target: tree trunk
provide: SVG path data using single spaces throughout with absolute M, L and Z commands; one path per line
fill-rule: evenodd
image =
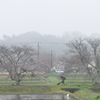
M 92 78 L 92 83 L 95 84 L 100 84 L 100 77 L 99 76 L 95 76 L 97 77 Z
M 92 84 L 95 84 L 96 82 L 95 78 L 92 78 Z
M 16 80 L 16 85 L 20 85 L 20 80 L 18 80 L 17 82 Z

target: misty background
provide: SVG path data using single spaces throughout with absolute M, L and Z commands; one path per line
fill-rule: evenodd
M 67 49 L 66 44 L 67 43 L 72 40 L 76 38 L 81 38 L 79 37 L 86 38 L 90 37 L 93 38 L 100 38 L 100 34 L 92 34 L 89 36 L 83 34 L 79 32 L 75 32 L 65 33 L 61 36 L 63 37 L 58 37 L 54 35 L 41 35 L 40 33 L 33 31 L 32 32 L 28 32 L 15 36 L 17 35 L 15 35 L 10 36 L 4 35 L 2 40 L 0 41 L 0 45 L 8 45 L 6 46 L 15 45 L 29 45 L 33 47 L 34 47 L 34 49 L 38 51 L 39 49 L 39 53 L 45 53 L 50 54 L 52 50 L 53 55 L 56 56 L 62 56 L 66 53 Z
M 36 50 L 39 42 L 39 48 L 41 52 L 49 52 L 52 50 L 54 54 L 64 54 L 64 52 L 66 49 L 65 43 L 75 38 L 76 37 L 96 37 L 96 38 L 100 37 L 100 12 L 99 14 L 100 8 L 100 0 L 0 0 L 0 44 L 7 44 L 5 45 L 12 44 L 27 44 L 32 45 Z

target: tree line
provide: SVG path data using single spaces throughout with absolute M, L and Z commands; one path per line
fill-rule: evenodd
M 16 85 L 19 85 L 20 83 L 23 79 L 27 73 L 27 72 L 31 72 L 32 73 L 35 71 L 41 71 L 50 72 L 51 69 L 50 62 L 51 64 L 50 59 L 51 61 L 50 55 L 46 54 L 40 54 L 38 60 L 38 54 L 37 50 L 36 50 L 32 47 L 28 45 L 15 45 L 7 46 L 1 45 L 0 48 L 0 67 L 6 69 L 9 74 L 10 78 L 15 81 L 16 81 Z M 77 71 L 77 73 L 79 69 L 83 68 L 85 69 L 87 74 L 89 75 L 91 79 L 93 84 L 95 84 L 100 83 L 100 39 L 98 38 L 87 38 L 81 39 L 83 38 L 78 38 L 73 40 L 66 43 L 66 46 L 67 50 L 65 56 L 66 57 L 55 58 L 54 62 L 56 62 L 58 59 L 58 62 L 62 62 L 61 63 L 65 68 L 65 73 L 69 73 L 73 66 L 78 68 Z M 53 68 L 53 65 L 52 66 Z

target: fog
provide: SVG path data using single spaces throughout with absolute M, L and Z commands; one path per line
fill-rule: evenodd
M 89 35 L 93 33 L 100 33 L 100 12 L 99 14 L 100 8 L 100 0 L 0 0 L 0 38 L 2 38 L 4 34 L 10 36 L 14 35 L 12 34 L 18 35 L 26 32 L 35 31 L 40 33 L 41 34 L 50 34 L 58 36 L 62 36 L 64 33 L 68 32 L 72 32 L 77 31 L 83 34 L 85 34 Z

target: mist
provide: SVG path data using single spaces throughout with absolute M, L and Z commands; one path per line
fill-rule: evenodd
M 98 0 L 57 0 L 48 0 L 50 1 L 44 0 L 5 0 L 1 0 L 0 3 L 0 38 L 2 39 L 4 34 L 5 35 L 12 36 L 13 34 L 17 36 L 17 35 L 32 31 L 35 31 L 43 35 L 49 34 L 59 36 L 59 37 L 63 36 L 64 33 L 69 32 L 73 32 L 77 31 L 81 33 L 86 35 L 90 35 L 94 33 L 96 33 L 100 34 L 100 15 L 99 10 L 100 12 L 100 5 L 99 7 L 100 1 Z

